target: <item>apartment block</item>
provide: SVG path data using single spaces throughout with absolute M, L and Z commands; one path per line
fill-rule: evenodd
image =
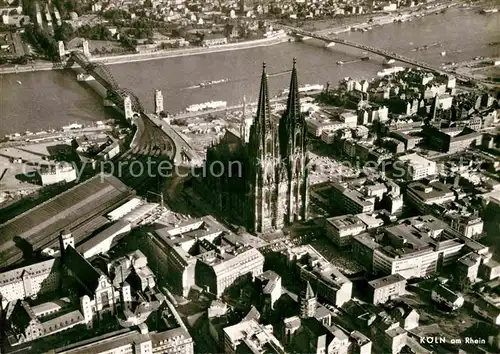
M 326 234 L 329 239 L 338 246 L 343 247 L 349 245 L 351 240 L 352 236 L 357 235 L 365 231 L 367 227 L 365 223 L 356 216 L 351 214 L 341 216 L 329 218 L 326 221 Z
M 404 174 L 399 177 L 403 177 L 410 181 L 414 181 L 429 177 L 435 175 L 437 172 L 437 166 L 435 162 L 427 159 L 415 153 L 413 154 L 405 155 L 398 158 L 399 163 L 397 166 L 400 171 L 396 171 L 396 173 L 402 172 Z
M 374 280 L 373 280 L 368 283 L 372 297 L 372 303 L 376 305 L 387 302 L 389 300 L 396 298 L 401 295 L 404 294 L 406 285 L 406 279 L 398 274 L 393 274 Z
M 353 237 L 353 256 L 368 269 L 377 274 L 399 274 L 406 278 L 423 277 L 435 274 L 443 267 L 451 264 L 457 260 L 462 254 L 466 245 L 465 241 L 457 238 L 450 238 L 447 232 L 448 228 L 446 224 L 431 215 L 415 217 L 402 220 L 397 224 L 383 229 L 383 238 L 379 243 L 367 234 L 361 234 Z

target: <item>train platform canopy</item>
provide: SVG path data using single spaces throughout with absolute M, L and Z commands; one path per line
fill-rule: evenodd
M 26 250 L 26 246 L 34 250 L 42 249 L 55 241 L 62 230 L 76 228 L 96 217 L 101 216 L 126 202 L 135 196 L 135 192 L 115 177 L 104 174 L 100 174 L 80 184 L 79 184 L 35 207 L 0 225 L 0 269 L 15 263 L 23 258 L 23 249 Z

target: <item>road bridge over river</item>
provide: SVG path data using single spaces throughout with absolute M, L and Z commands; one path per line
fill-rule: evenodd
M 294 27 L 278 24 L 274 24 L 274 28 L 282 29 L 296 36 L 303 37 L 308 37 L 320 40 L 329 43 L 336 43 L 379 55 L 388 59 L 392 59 L 417 67 L 434 72 L 454 76 L 458 80 L 474 84 L 482 84 L 488 87 L 497 86 L 497 83 L 486 80 L 481 80 L 465 75 L 447 71 L 420 61 L 403 56 L 394 52 L 358 43 L 348 40 L 324 34 L 324 31 L 318 32 L 310 32 Z

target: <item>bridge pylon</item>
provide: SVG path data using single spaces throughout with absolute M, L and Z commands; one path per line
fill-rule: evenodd
M 135 113 L 133 110 L 131 97 L 127 95 L 128 96 L 125 96 L 123 100 L 124 104 L 124 111 L 126 120 L 132 120 L 133 116 L 134 118 Z
M 65 61 L 66 57 L 66 52 L 65 48 L 64 43 L 63 41 L 58 41 L 58 53 L 61 60 L 61 61 Z
M 83 54 L 88 58 L 92 57 L 91 56 L 89 45 L 89 43 L 87 39 L 83 39 L 82 44 Z
M 162 91 L 160 90 L 155 90 L 154 98 L 155 100 L 155 114 L 159 116 L 161 112 L 165 111 L 164 110 L 163 98 Z

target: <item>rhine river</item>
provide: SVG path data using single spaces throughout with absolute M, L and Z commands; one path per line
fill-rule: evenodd
M 297 58 L 299 84 L 325 84 L 328 80 L 334 87 L 342 77 L 373 78 L 382 68 L 382 58 L 370 54 L 371 60 L 341 66 L 335 65 L 338 60 L 347 61 L 367 55 L 357 50 L 339 46 L 325 48 L 321 42 L 307 41 L 303 43 L 292 42 L 265 47 L 113 65 L 109 67 L 120 86 L 130 89 L 139 96 L 147 110 L 153 110 L 153 93 L 156 88 L 163 91 L 165 111 L 176 113 L 192 104 L 210 101 L 227 101 L 229 105 L 241 103 L 244 95 L 249 102 L 256 100 L 258 93 L 261 64 L 264 60 L 267 64 L 271 95 L 279 94 L 289 83 L 289 73 L 282 73 L 291 68 L 293 56 Z M 499 14 L 480 15 L 476 10 L 452 8 L 445 13 L 414 19 L 410 22 L 385 25 L 366 32 L 351 32 L 340 35 L 354 41 L 386 49 L 436 65 L 444 63 L 470 60 L 477 56 L 500 57 L 500 45 L 487 45 L 500 39 Z M 10 133 L 56 128 L 72 122 L 86 123 L 109 118 L 102 104 L 102 98 L 86 83 L 77 82 L 73 71 L 42 71 L 27 73 L 0 75 L 0 136 Z M 223 79 L 228 78 L 229 82 L 202 88 L 187 89 L 204 81 Z M 437 42 L 441 44 L 424 51 L 413 51 L 417 47 Z M 448 55 L 441 57 L 441 51 L 446 51 Z

